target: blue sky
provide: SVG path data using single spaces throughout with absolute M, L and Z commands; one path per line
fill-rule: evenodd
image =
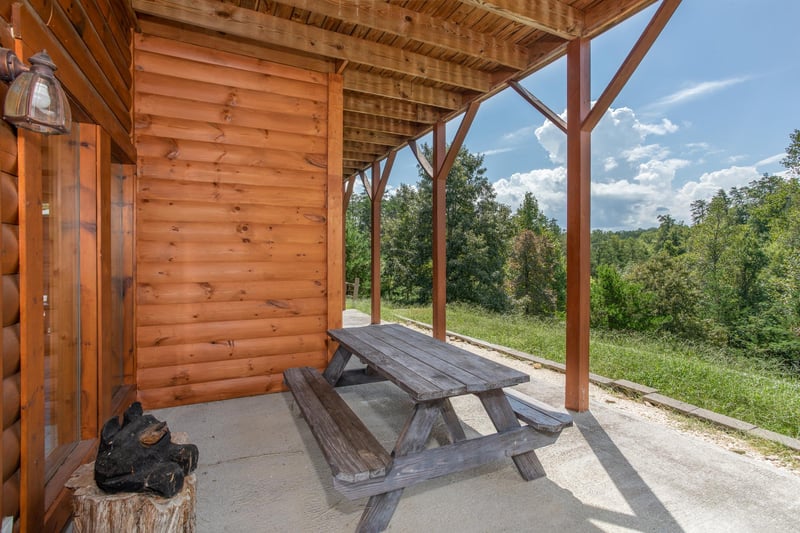
M 800 51 L 797 22 L 800 18 L 800 2 L 793 0 L 685 0 L 592 135 L 592 227 L 596 229 L 629 229 L 657 226 L 657 215 L 668 212 L 677 219 L 690 223 L 689 206 L 693 200 L 711 197 L 718 189 L 744 185 L 764 174 L 784 171 L 780 163 L 793 130 L 800 127 Z M 488 179 L 493 183 L 499 200 L 515 209 L 527 190 L 534 193 L 546 215 L 565 225 L 566 203 L 565 136 L 516 93 L 507 89 L 482 104 L 464 144 L 472 153 L 484 153 Z M 592 75 L 592 99 L 597 99 L 658 7 L 654 6 L 593 40 L 591 51 Z M 522 81 L 524 85 L 556 112 L 564 113 L 566 102 L 566 60 L 562 59 Z M 418 182 L 416 163 L 407 147 L 400 152 L 389 180 L 389 191 L 401 184 Z M 448 124 L 448 137 L 458 129 L 458 119 Z

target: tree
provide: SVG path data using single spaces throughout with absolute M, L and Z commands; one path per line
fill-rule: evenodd
M 800 176 L 800 129 L 795 129 L 791 135 L 790 133 L 790 144 L 786 149 L 787 156 L 781 160 L 782 165 L 789 171 L 789 173 L 796 177 Z
M 525 228 L 515 238 L 509 260 L 509 275 L 510 291 L 516 305 L 527 315 L 552 316 L 563 304 L 563 282 L 565 278 L 562 255 L 558 243 L 546 234 L 538 234 Z
M 350 202 L 345 217 L 345 271 L 346 281 L 353 282 L 355 278 L 359 278 L 362 289 L 359 293 L 368 295 L 370 287 L 370 269 L 371 259 L 370 236 L 370 200 L 366 194 L 352 194 Z

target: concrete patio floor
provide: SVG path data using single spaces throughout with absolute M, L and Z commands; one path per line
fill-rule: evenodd
M 613 398 L 594 389 L 590 412 L 575 414 L 575 426 L 564 430 L 556 440 L 544 435 L 538 453 L 548 477 L 528 482 L 522 480 L 510 459 L 456 475 L 436 479 L 406 489 L 388 531 L 410 532 L 437 531 L 479 532 L 498 531 L 582 532 L 586 531 L 711 532 L 788 532 L 800 529 L 800 475 L 753 456 L 738 453 L 664 423 L 659 415 L 650 416 L 627 400 Z M 333 488 L 329 469 L 289 392 L 151 411 L 159 419 L 166 420 L 173 432 L 185 431 L 200 450 L 197 491 L 197 532 L 354 531 L 367 500 L 348 501 Z M 412 407 L 409 398 L 395 386 L 386 382 L 339 389 L 344 399 L 389 450 Z M 517 388 L 554 406 L 563 406 L 563 375 L 511 359 L 488 355 L 531 374 L 531 382 Z M 464 397 L 452 401 L 468 432 L 488 433 L 494 430 L 476 398 Z M 347 312 L 347 325 L 357 325 L 366 315 Z M 434 439 L 445 439 L 441 423 L 434 431 Z

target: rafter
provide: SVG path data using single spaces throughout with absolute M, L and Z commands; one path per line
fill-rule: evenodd
M 455 111 L 463 105 L 464 97 L 461 93 L 432 87 L 404 80 L 399 80 L 356 70 L 348 70 L 344 80 L 344 86 L 345 90 L 380 96 L 409 102 L 418 103 Z
M 313 26 L 211 0 L 133 0 L 134 7 L 138 12 L 254 40 L 266 44 L 291 48 L 298 51 L 368 65 L 406 75 L 425 78 L 452 86 L 483 92 L 491 88 L 491 78 L 489 74 L 438 59 L 375 42 L 365 46 L 363 39 L 326 30 Z
M 432 124 L 440 118 L 441 113 L 433 107 L 376 97 L 376 96 L 351 93 L 346 92 L 344 96 L 344 110 L 353 112 L 425 124 Z
M 581 35 L 583 31 L 584 21 L 584 13 L 560 0 L 461 0 L 462 3 L 467 4 L 529 27 L 535 28 L 566 39 L 572 39 Z
M 659 0 L 619 0 L 615 2 L 600 2 L 594 7 L 586 10 L 585 18 L 584 35 L 587 38 L 592 38 L 606 31 L 617 24 L 658 1 Z
M 420 132 L 418 127 L 412 123 L 391 119 L 366 115 L 356 115 L 352 113 L 346 113 L 344 119 L 344 128 L 358 128 L 392 134 L 408 138 L 416 136 Z
M 507 42 L 499 41 L 490 35 L 471 30 L 448 20 L 431 16 L 385 2 L 365 2 L 361 0 L 285 0 L 283 3 L 352 24 L 370 28 L 473 57 L 494 62 L 518 70 L 526 68 L 529 62 L 528 53 L 526 49 Z
M 392 146 L 399 146 L 407 139 L 401 135 L 396 135 L 365 129 L 356 126 L 354 127 L 345 127 L 343 133 L 345 142 L 363 142 L 373 144 Z

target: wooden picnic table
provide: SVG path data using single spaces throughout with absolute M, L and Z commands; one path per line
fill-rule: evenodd
M 386 528 L 405 487 L 433 478 L 477 467 L 492 461 L 511 456 L 523 480 L 531 480 L 544 475 L 544 471 L 534 451 L 538 441 L 538 429 L 556 433 L 572 422 L 569 414 L 549 411 L 540 404 L 527 402 L 516 393 L 510 399 L 502 389 L 529 381 L 529 375 L 397 324 L 388 324 L 331 330 L 328 335 L 340 345 L 323 374 L 311 368 L 290 369 L 285 372 L 285 379 L 333 471 L 335 488 L 349 498 L 370 497 L 358 527 L 358 531 L 380 531 Z M 342 377 L 348 362 L 354 354 L 371 372 L 397 385 L 413 400 L 414 405 L 390 455 L 333 389 Z M 450 398 L 466 394 L 476 394 L 498 432 L 490 435 L 468 438 L 450 402 Z M 452 443 L 429 449 L 425 448 L 433 427 L 440 415 L 443 419 Z M 520 425 L 518 418 L 531 421 L 529 425 Z

